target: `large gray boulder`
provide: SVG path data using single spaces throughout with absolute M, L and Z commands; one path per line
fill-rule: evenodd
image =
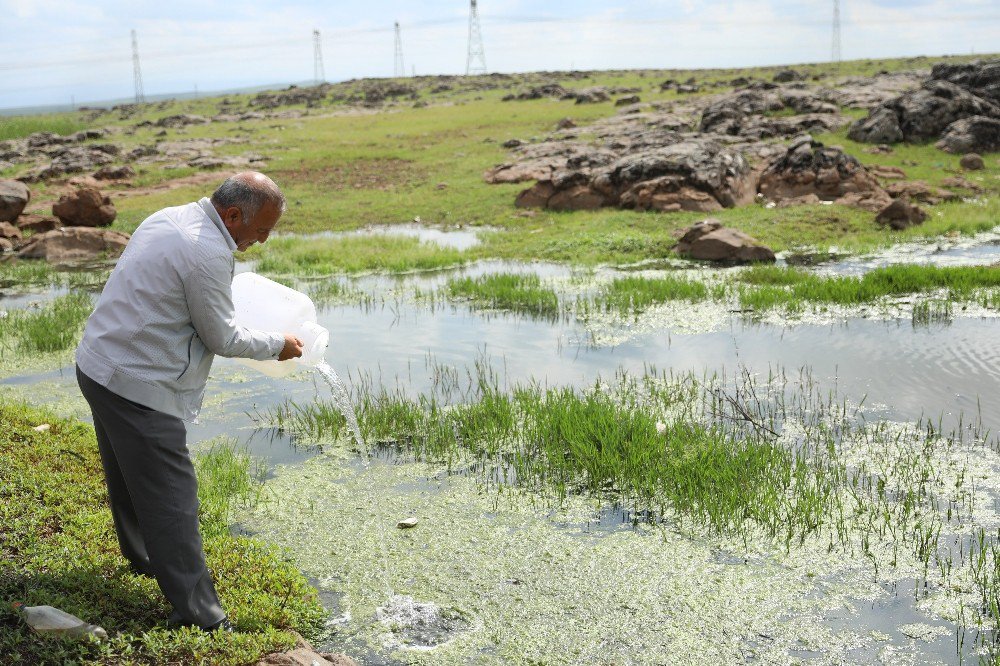
M 874 143 L 890 143 L 901 140 L 918 142 L 938 138 L 954 123 L 973 117 L 980 117 L 986 120 L 1000 120 L 1000 60 L 983 63 L 979 62 L 960 65 L 940 65 L 933 68 L 931 78 L 924 82 L 920 89 L 900 95 L 869 111 L 869 116 L 853 123 L 847 136 L 856 141 Z M 956 145 L 961 139 L 955 138 Z
M 1000 151 L 1000 118 L 992 118 L 984 116 L 973 116 L 958 120 L 949 125 L 936 145 L 939 149 L 956 154 L 973 152 L 980 153 Z
M 16 220 L 30 200 L 30 191 L 24 183 L 13 180 L 0 180 L 0 222 L 12 222 Z

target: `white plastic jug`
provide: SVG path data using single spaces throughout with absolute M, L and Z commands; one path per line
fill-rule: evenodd
M 89 636 L 99 641 L 108 638 L 106 631 L 101 627 L 86 622 L 75 616 L 60 609 L 48 605 L 27 607 L 20 603 L 14 603 L 13 608 L 19 612 L 27 624 L 35 631 L 43 634 L 48 633 L 76 637 Z
M 251 359 L 236 359 L 241 362 L 271 377 L 281 377 L 289 375 L 301 366 L 313 366 L 324 360 L 325 351 L 329 342 L 329 332 L 317 323 L 316 309 L 309 296 L 254 273 L 241 273 L 233 279 L 232 288 L 236 323 L 242 326 L 259 330 L 295 334 L 303 343 L 303 356 L 289 361 L 259 361 Z

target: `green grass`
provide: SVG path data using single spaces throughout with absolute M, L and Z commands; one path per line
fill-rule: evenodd
M 631 276 L 616 279 L 602 288 L 594 300 L 595 305 L 606 310 L 614 310 L 624 314 L 640 312 L 655 304 L 678 300 L 697 302 L 710 297 L 710 290 L 704 283 L 694 280 L 669 276 L 658 278 L 647 278 Z
M 362 272 L 399 272 L 436 269 L 459 265 L 468 260 L 462 252 L 409 238 L 385 236 L 366 237 L 316 238 L 307 239 L 277 238 L 247 254 L 260 259 L 257 265 L 258 272 L 270 275 L 312 276 Z
M 67 135 L 86 128 L 87 124 L 74 114 L 52 114 L 37 116 L 0 116 L 0 141 L 23 138 L 33 133 L 40 132 L 52 132 L 62 135 Z
M 477 306 L 493 309 L 500 309 L 529 314 L 541 317 L 554 318 L 560 314 L 560 306 L 558 297 L 554 289 L 542 286 L 540 278 L 533 274 L 494 274 L 473 278 L 455 278 L 447 283 L 446 290 L 451 297 L 470 301 Z
M 167 630 L 165 622 L 169 609 L 153 580 L 131 573 L 119 551 L 107 502 L 103 474 L 92 427 L 18 404 L 0 402 L 0 525 L 0 558 L 4 563 L 0 574 L 0 662 L 33 664 L 68 663 L 130 664 L 201 663 L 237 665 L 253 663 L 264 653 L 290 648 L 295 640 L 292 629 L 311 635 L 322 621 L 323 612 L 308 581 L 275 549 L 256 540 L 232 536 L 227 532 L 228 505 L 246 499 L 254 483 L 246 478 L 247 458 L 227 445 L 219 445 L 199 462 L 200 496 L 208 509 L 201 514 L 207 557 L 224 605 L 241 629 L 241 633 L 209 635 L 194 629 Z M 6 603 L 17 600 L 29 605 L 54 605 L 105 628 L 111 637 L 104 643 L 76 642 L 34 635 Z M 37 433 L 32 427 L 42 422 L 52 424 L 49 432 Z
M 738 289 L 740 303 L 745 307 L 763 310 L 783 307 L 790 310 L 799 310 L 805 303 L 850 306 L 874 303 L 884 298 L 946 290 L 946 298 L 953 301 L 970 301 L 978 293 L 1000 287 L 1000 267 L 988 266 L 938 267 L 934 266 L 900 264 L 875 269 L 860 277 L 849 276 L 837 277 L 820 276 L 800 269 L 769 266 L 752 267 L 741 273 L 737 279 L 749 286 Z
M 56 352 L 68 349 L 75 344 L 79 337 L 82 327 L 92 310 L 90 295 L 74 292 L 55 299 L 36 310 L 28 309 L 12 310 L 0 319 L 0 358 L 9 354 L 30 354 L 38 352 Z

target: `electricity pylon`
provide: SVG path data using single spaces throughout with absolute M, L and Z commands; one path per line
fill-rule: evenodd
M 485 74 L 487 70 L 478 9 L 477 0 L 471 0 L 469 24 L 466 75 L 473 74 Z
M 144 103 L 145 99 L 138 48 L 137 34 L 134 28 L 131 32 L 132 50 L 134 77 L 135 103 Z
M 314 81 L 316 85 L 325 82 L 325 76 L 321 46 L 321 35 L 318 29 L 313 29 L 314 55 Z
M 394 23 L 395 29 L 395 45 L 394 68 L 394 77 L 405 77 L 405 69 L 403 57 L 400 28 L 398 21 Z
M 840 14 L 840 0 L 834 0 L 832 34 L 832 45 L 831 60 L 834 62 L 841 62 L 841 37 Z

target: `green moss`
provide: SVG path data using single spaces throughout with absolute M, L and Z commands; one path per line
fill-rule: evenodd
M 50 412 L 12 403 L 0 403 L 0 518 L 0 555 L 5 563 L 0 573 L 0 599 L 56 606 L 107 629 L 111 638 L 102 644 L 65 641 L 34 635 L 6 605 L 0 608 L 0 661 L 7 663 L 188 663 L 243 664 L 253 662 L 266 652 L 288 648 L 296 641 L 290 629 L 313 635 L 324 614 L 312 589 L 276 548 L 255 540 L 230 536 L 225 528 L 231 516 L 220 508 L 219 499 L 235 491 L 232 484 L 244 470 L 242 457 L 213 451 L 199 466 L 202 472 L 202 495 L 214 509 L 202 514 L 206 553 L 225 607 L 243 631 L 236 634 L 210 635 L 190 629 L 171 630 L 164 627 L 168 609 L 153 580 L 130 573 L 119 552 L 107 502 L 101 465 L 91 426 L 58 418 Z M 52 424 L 48 432 L 36 432 L 33 427 L 41 422 Z

